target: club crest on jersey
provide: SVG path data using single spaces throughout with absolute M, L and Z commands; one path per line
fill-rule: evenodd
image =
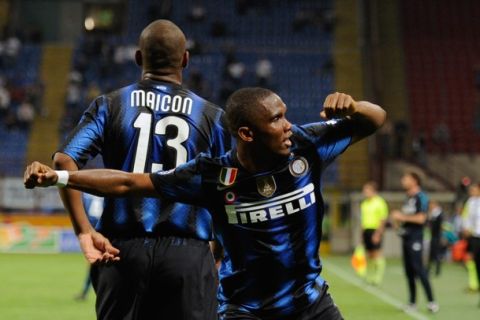
M 277 187 L 276 184 L 275 180 L 273 176 L 269 176 L 267 177 L 261 177 L 256 179 L 257 189 L 258 190 L 259 194 L 267 198 L 272 196 L 275 192 Z
M 298 177 L 304 174 L 308 169 L 308 164 L 307 160 L 303 157 L 296 157 L 290 162 L 289 166 L 289 170 L 292 175 L 293 176 Z
M 219 182 L 225 186 L 232 186 L 235 181 L 237 175 L 238 169 L 236 168 L 223 167 L 221 170 L 219 177 Z

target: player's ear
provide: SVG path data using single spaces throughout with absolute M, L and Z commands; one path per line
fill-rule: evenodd
M 249 127 L 243 126 L 244 127 L 240 127 L 237 132 L 238 133 L 238 137 L 245 142 L 252 142 L 253 140 L 253 136 L 254 136 L 253 132 Z
M 143 63 L 143 59 L 142 54 L 140 50 L 137 50 L 135 53 L 135 61 L 138 66 L 142 67 Z
M 189 51 L 186 50 L 184 54 L 183 53 L 182 62 L 182 68 L 186 68 L 188 66 L 189 60 Z

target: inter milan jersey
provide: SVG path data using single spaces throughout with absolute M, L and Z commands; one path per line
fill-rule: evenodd
M 422 190 L 413 196 L 409 196 L 402 207 L 402 213 L 409 215 L 414 215 L 420 213 L 427 214 L 428 210 L 429 202 L 428 196 Z M 415 223 L 406 222 L 402 225 L 401 232 L 401 236 L 417 235 L 417 236 L 422 234 L 424 225 Z
M 234 149 L 221 157 L 215 159 L 202 155 L 170 172 L 160 172 L 151 175 L 152 181 L 162 197 L 207 207 L 212 215 L 215 235 L 224 248 L 225 256 L 220 269 L 220 286 L 218 295 L 221 311 L 233 309 L 249 312 L 263 319 L 277 319 L 309 305 L 319 298 L 324 281 L 320 276 L 321 264 L 318 255 L 321 236 L 324 207 L 321 191 L 321 175 L 326 166 L 350 144 L 352 135 L 352 121 L 345 119 L 292 127 L 292 152 L 273 170 L 252 175 L 240 165 Z
M 144 80 L 97 98 L 86 111 L 76 128 L 69 136 L 60 150 L 74 159 L 80 168 L 90 159 L 101 153 L 105 167 L 132 172 L 154 172 L 173 168 L 192 159 L 201 152 L 206 152 L 214 157 L 223 154 L 230 148 L 230 136 L 223 124 L 224 111 L 179 85 L 149 80 Z M 152 198 L 106 198 L 104 212 L 96 228 L 108 236 L 175 235 L 207 240 L 211 240 L 211 217 L 205 209 Z

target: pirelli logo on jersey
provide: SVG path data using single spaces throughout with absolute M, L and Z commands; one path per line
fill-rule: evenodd
M 302 188 L 267 200 L 250 203 L 244 203 L 232 205 L 225 205 L 225 209 L 228 219 L 228 223 L 233 224 L 240 224 L 257 223 L 276 219 L 297 213 L 313 205 L 316 201 L 313 182 Z

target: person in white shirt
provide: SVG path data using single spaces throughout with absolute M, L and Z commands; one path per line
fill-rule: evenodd
M 477 277 L 480 284 L 480 183 L 474 183 L 470 188 L 470 197 L 467 201 L 465 208 L 463 219 L 464 227 L 464 232 L 465 236 L 469 239 L 469 250 L 472 254 L 476 269 L 477 273 Z M 479 306 L 480 308 L 480 301 Z

